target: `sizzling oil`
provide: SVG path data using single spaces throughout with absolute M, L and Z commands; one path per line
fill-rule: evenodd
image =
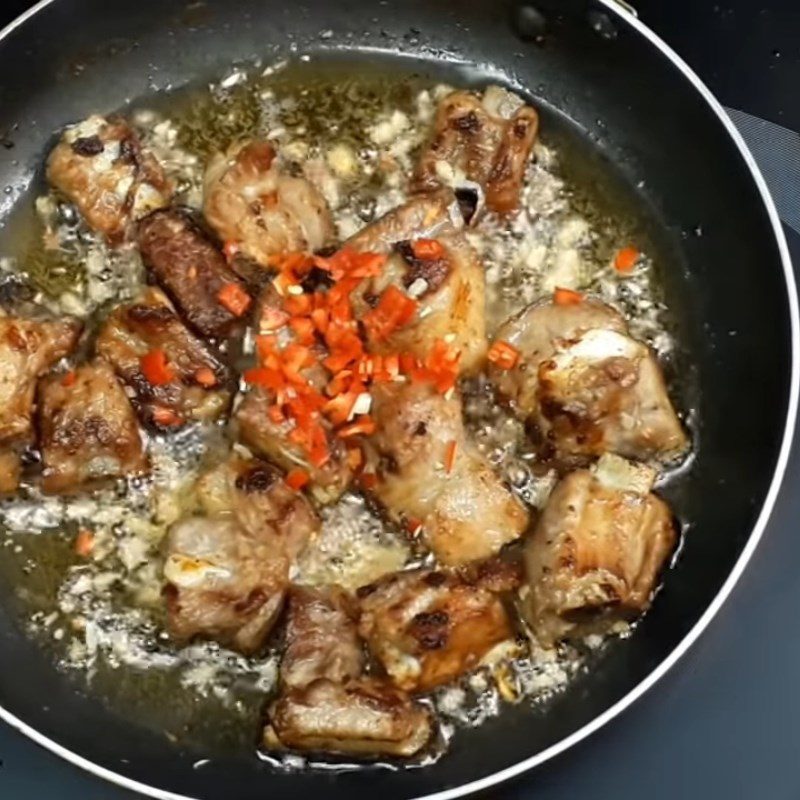
M 116 550 L 132 536 L 124 522 L 112 520 L 107 527 L 108 556 L 97 561 L 78 558 L 73 549 L 74 533 L 85 523 L 81 515 L 55 527 L 17 513 L 17 531 L 8 533 L 0 553 L 0 575 L 22 620 L 51 651 L 55 660 L 123 716 L 205 750 L 233 751 L 252 746 L 276 666 L 273 654 L 249 661 L 209 644 L 177 651 L 163 635 L 158 597 L 158 541 L 173 516 L 151 506 L 144 554 L 150 574 L 134 580 Z M 241 139 L 265 136 L 294 157 L 294 168 L 322 181 L 342 239 L 402 201 L 413 162 L 424 140 L 441 88 L 427 75 L 365 72 L 353 64 L 319 65 L 299 62 L 255 75 L 234 71 L 219 84 L 149 99 L 126 110 L 177 181 L 183 203 L 199 205 L 203 163 L 214 153 Z M 669 257 L 651 232 L 656 226 L 642 215 L 635 194 L 602 160 L 584 157 L 585 144 L 560 118 L 547 115 L 537 163 L 530 170 L 524 214 L 515 228 L 488 221 L 485 234 L 470 234 L 486 265 L 490 288 L 490 328 L 541 294 L 549 271 L 566 261 L 579 264 L 577 282 L 624 307 L 636 332 L 664 354 L 670 350 L 669 322 L 656 276 Z M 41 301 L 55 308 L 81 304 L 88 315 L 136 286 L 141 266 L 113 255 L 77 224 L 63 205 L 42 203 L 37 215 L 31 207 L 19 209 L 3 244 L 11 259 L 4 266 L 24 272 Z M 554 477 L 538 470 L 520 424 L 496 407 L 484 383 L 467 387 L 468 423 L 478 443 L 519 494 L 534 507 L 543 502 Z M 400 566 L 409 556 L 398 534 L 356 509 L 349 518 L 332 515 L 329 562 L 305 565 L 307 579 L 354 581 L 352 553 L 335 552 L 358 526 L 389 542 L 390 561 L 377 560 L 377 569 Z M 517 662 L 507 683 L 517 695 L 540 699 L 564 686 L 578 665 L 573 653 L 556 655 L 533 651 Z M 433 698 L 445 720 L 474 724 L 503 705 L 488 668 Z M 622 284 L 609 266 L 615 251 L 633 241 L 646 255 L 629 284 Z M 86 604 L 79 595 L 70 614 L 70 585 L 98 581 Z M 43 221 L 62 234 L 62 248 L 43 246 Z M 86 264 L 91 256 L 112 275 L 103 282 Z M 6 523 L 14 527 L 14 503 L 4 509 Z M 87 629 L 94 613 L 104 624 Z M 539 255 L 521 252 L 527 246 L 541 249 Z M 133 275 L 129 286 L 115 274 Z

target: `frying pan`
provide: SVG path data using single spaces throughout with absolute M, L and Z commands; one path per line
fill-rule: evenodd
M 45 0 L 0 34 L 0 127 L 6 147 L 0 151 L 0 217 L 39 186 L 42 159 L 54 131 L 69 121 L 124 105 L 130 99 L 220 75 L 229 64 L 309 52 L 318 61 L 357 52 L 364 68 L 409 67 L 457 83 L 499 81 L 527 95 L 542 110 L 544 129 L 561 127 L 625 183 L 641 208 L 657 221 L 669 255 L 661 269 L 667 300 L 677 311 L 678 365 L 699 389 L 690 397 L 696 454 L 687 476 L 666 492 L 686 527 L 683 545 L 653 606 L 629 640 L 617 642 L 565 691 L 540 708 L 516 705 L 477 728 L 459 732 L 445 757 L 426 768 L 392 770 L 379 766 L 351 772 L 278 771 L 246 752 L 235 756 L 203 752 L 113 710 L 54 669 L 49 658 L 25 636 L 10 601 L 15 587 L 3 586 L 0 619 L 0 716 L 44 746 L 100 776 L 155 797 L 263 799 L 320 796 L 352 800 L 455 797 L 490 786 L 543 762 L 602 726 L 655 683 L 687 649 L 714 616 L 748 561 L 766 525 L 784 470 L 793 429 L 798 397 L 798 311 L 791 266 L 777 215 L 755 163 L 717 102 L 687 66 L 627 10 L 611 0 L 537 0 L 535 7 L 512 0 L 337 0 L 186 2 L 182 0 Z

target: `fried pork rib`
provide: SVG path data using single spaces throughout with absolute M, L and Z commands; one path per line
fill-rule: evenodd
M 148 466 L 142 439 L 131 404 L 109 365 L 100 358 L 75 369 L 73 380 L 68 383 L 60 375 L 47 380 L 41 385 L 39 401 L 39 422 L 44 470 L 42 484 L 44 491 L 53 493 L 68 492 L 87 488 L 99 482 L 144 473 Z
M 13 492 L 18 488 L 21 472 L 21 452 L 34 441 L 33 408 L 37 379 L 59 360 L 69 354 L 75 346 L 81 329 L 80 323 L 67 319 L 56 321 L 38 321 L 13 317 L 0 317 L 0 492 Z
M 169 631 L 176 640 L 185 641 L 197 636 L 213 639 L 247 654 L 255 652 L 262 646 L 282 609 L 291 565 L 319 527 L 319 521 L 303 497 L 287 486 L 276 469 L 262 462 L 233 459 L 203 475 L 197 485 L 200 513 L 177 522 L 169 531 L 165 570 Z
M 523 591 L 523 613 L 542 644 L 551 645 L 560 640 L 608 630 L 616 621 L 634 618 L 649 607 L 658 576 L 676 543 L 676 531 L 668 505 L 650 491 L 655 473 L 646 466 L 634 466 L 615 455 L 602 457 L 594 470 L 581 470 L 571 473 L 556 486 L 533 534 L 525 546 L 525 561 L 528 585 Z
M 75 204 L 89 226 L 105 236 L 114 244 L 125 238 L 131 223 L 153 210 L 168 205 L 174 190 L 154 156 L 142 146 L 137 135 L 126 121 L 119 118 L 107 119 L 95 115 L 76 125 L 68 127 L 49 156 L 47 167 L 47 178 L 54 188 Z
M 407 691 L 426 691 L 446 683 L 477 666 L 482 658 L 496 645 L 514 637 L 512 625 L 498 592 L 509 591 L 519 583 L 516 571 L 503 565 L 471 580 L 453 573 L 427 569 L 396 573 L 358 590 L 361 607 L 359 629 L 374 656 L 379 660 L 396 686 Z
M 353 600 L 338 586 L 293 587 L 290 597 L 285 650 L 280 673 L 282 693 L 272 705 L 264 738 L 266 747 L 319 751 L 367 756 L 413 756 L 430 740 L 432 729 L 430 714 L 424 707 L 410 700 L 406 694 L 379 679 L 363 677 L 364 658 L 357 633 Z
M 229 267 L 221 253 L 194 220 L 190 212 L 180 209 L 164 209 L 150 214 L 139 223 L 138 243 L 144 262 L 150 273 L 172 299 L 189 325 L 203 337 L 221 338 L 233 335 L 241 330 L 241 319 L 248 307 L 235 312 L 224 302 L 225 292 L 232 289 L 238 294 L 246 296 L 244 284 Z
M 257 453 L 288 471 L 300 467 L 309 474 L 309 490 L 320 503 L 330 503 L 336 501 L 352 482 L 352 469 L 348 466 L 346 448 L 342 440 L 334 435 L 331 427 L 323 421 L 329 457 L 323 465 L 318 466 L 311 462 L 307 448 L 291 440 L 292 422 L 272 419 L 269 408 L 275 403 L 274 392 L 263 387 L 253 385 L 248 388 L 235 413 L 235 432 L 240 441 Z M 260 292 L 254 328 L 258 334 L 260 321 L 274 314 L 285 316 L 280 297 L 272 286 L 268 285 Z M 327 373 L 318 362 L 302 369 L 302 375 L 316 390 L 323 391 L 328 380 Z M 296 339 L 285 324 L 280 330 L 272 330 L 284 347 Z
M 265 730 L 265 745 L 269 748 L 280 746 L 293 749 L 350 755 L 410 757 L 420 751 L 430 739 L 432 730 L 430 715 L 425 707 L 410 700 L 406 694 L 377 679 L 364 678 L 345 684 L 324 680 L 315 681 L 304 689 L 294 691 L 280 697 L 273 706 L 270 714 L 271 726 Z
M 502 395 L 511 400 L 516 411 L 533 422 L 548 445 L 562 459 L 586 458 L 612 452 L 629 458 L 672 460 L 686 452 L 689 442 L 668 396 L 663 376 L 656 358 L 648 347 L 630 337 L 624 319 L 610 307 L 592 299 L 585 299 L 577 304 L 561 305 L 549 302 L 534 304 L 506 323 L 498 332 L 497 338 L 509 343 L 520 351 L 520 361 L 510 371 L 492 367 L 490 374 Z
M 461 353 L 460 370 L 463 374 L 473 373 L 482 366 L 486 352 L 485 307 L 485 277 L 483 268 L 461 230 L 462 225 L 455 198 L 447 189 L 414 198 L 356 234 L 344 245 L 357 251 L 386 253 L 390 256 L 379 277 L 366 280 L 353 295 L 354 310 L 360 318 L 374 305 L 387 287 L 394 286 L 418 301 L 416 318 L 383 340 L 371 341 L 371 349 L 376 353 L 405 352 L 424 359 L 437 340 L 447 340 L 451 347 Z M 434 240 L 438 252 L 424 259 L 415 254 L 415 242 L 419 240 Z
M 373 413 L 378 429 L 369 442 L 370 456 L 377 461 L 378 482 L 373 493 L 394 520 L 408 528 L 420 526 L 423 539 L 439 561 L 450 566 L 487 558 L 495 554 L 506 544 L 520 536 L 527 527 L 528 515 L 524 507 L 505 486 L 468 439 L 463 423 L 461 399 L 457 394 L 448 399 L 426 384 L 381 385 L 374 390 Z
M 351 596 L 337 585 L 312 587 L 308 586 L 293 586 L 289 593 L 285 648 L 282 657 L 280 672 L 281 685 L 286 689 L 300 689 L 321 678 L 340 683 L 360 677 L 364 668 L 364 658 L 357 628 L 357 605 Z
M 247 392 L 235 413 L 236 429 L 239 440 L 260 455 L 288 470 L 298 467 L 307 471 L 310 479 L 309 490 L 321 504 L 335 502 L 348 487 L 352 479 L 352 470 L 348 467 L 346 459 L 346 448 L 341 440 L 332 435 L 328 439 L 330 458 L 320 467 L 309 462 L 308 451 L 302 446 L 294 443 L 288 438 L 294 424 L 287 422 L 275 422 L 270 418 L 269 409 L 273 403 L 266 390 L 253 385 Z
M 489 87 L 481 99 L 466 91 L 453 92 L 441 101 L 435 118 L 433 137 L 420 158 L 412 186 L 415 191 L 430 191 L 442 185 L 448 185 L 458 190 L 475 183 L 484 191 L 486 208 L 501 213 L 513 211 L 518 205 L 524 175 L 538 131 L 538 117 L 535 111 L 516 96 L 498 87 Z
M 324 198 L 314 186 L 305 179 L 283 174 L 274 149 L 266 141 L 253 141 L 235 146 L 227 154 L 217 154 L 210 163 L 205 176 L 204 197 L 204 212 L 206 219 L 223 241 L 230 242 L 245 255 L 263 266 L 270 266 L 270 256 L 289 252 L 314 251 L 329 245 L 334 235 L 333 224 Z
M 150 287 L 134 302 L 115 306 L 102 326 L 96 341 L 96 352 L 113 366 L 116 373 L 133 392 L 135 405 L 143 421 L 151 425 L 173 427 L 191 420 L 210 420 L 219 416 L 230 402 L 229 371 L 204 343 L 192 334 L 178 317 L 166 296 L 158 288 Z M 163 355 L 166 364 L 163 375 L 151 375 L 153 382 L 147 378 L 148 371 L 142 367 L 143 358 Z

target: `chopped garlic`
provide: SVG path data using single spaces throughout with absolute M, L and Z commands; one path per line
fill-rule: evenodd
M 355 156 L 351 148 L 344 144 L 337 144 L 328 151 L 326 158 L 327 164 L 337 177 L 345 179 L 353 177 L 357 173 L 358 165 Z
M 370 129 L 369 135 L 373 142 L 379 145 L 384 145 L 388 144 L 398 137 L 401 133 L 409 127 L 410 123 L 407 115 L 396 109 L 388 119 L 378 123 Z
M 417 298 L 423 295 L 428 290 L 428 282 L 422 278 L 416 278 L 410 285 L 407 290 L 408 295 L 413 298 Z
M 68 314 L 79 317 L 85 316 L 88 312 L 86 304 L 73 292 L 68 291 L 63 293 L 59 298 L 59 303 L 63 311 Z
M 247 78 L 247 74 L 242 70 L 235 70 L 220 82 L 220 87 L 224 89 L 230 88 L 244 82 Z
M 545 276 L 542 283 L 542 289 L 547 293 L 553 292 L 556 287 L 575 289 L 581 287 L 583 269 L 581 257 L 577 250 L 573 249 L 558 250 L 551 267 Z
M 281 152 L 284 158 L 294 161 L 303 161 L 307 158 L 309 151 L 309 145 L 305 142 L 301 140 L 295 140 L 284 145 Z
M 566 220 L 556 235 L 555 242 L 558 247 L 567 249 L 571 248 L 575 248 L 587 243 L 590 238 L 590 229 L 589 222 L 584 218 L 575 216 Z
M 372 402 L 372 398 L 370 394 L 366 392 L 362 392 L 357 397 L 348 419 L 353 419 L 355 416 L 360 415 L 368 414 L 370 410 Z

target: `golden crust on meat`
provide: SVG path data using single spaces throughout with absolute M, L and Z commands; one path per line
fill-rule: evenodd
M 169 204 L 173 191 L 173 186 L 152 154 L 142 146 L 137 135 L 127 122 L 119 118 L 108 119 L 95 115 L 80 123 L 67 128 L 49 156 L 47 166 L 47 178 L 54 187 L 76 205 L 89 226 L 115 243 L 125 238 L 131 223 L 153 210 Z
M 528 513 L 523 505 L 502 482 L 469 440 L 463 424 L 461 400 L 457 394 L 447 399 L 428 385 L 401 383 L 388 385 L 375 391 L 373 414 L 377 423 L 377 430 L 368 443 L 368 450 L 378 466 L 378 482 L 373 492 L 392 518 L 407 528 L 419 526 L 423 540 L 441 562 L 447 565 L 458 565 L 490 557 L 523 533 L 528 523 Z
M 625 485 L 605 477 L 609 467 L 602 461 L 596 471 L 582 470 L 569 474 L 555 488 L 533 534 L 524 547 L 528 584 L 523 603 L 525 616 L 542 644 L 606 630 L 617 621 L 633 618 L 648 608 L 660 572 L 675 545 L 677 537 L 671 513 L 665 502 L 649 491 L 649 486 Z

